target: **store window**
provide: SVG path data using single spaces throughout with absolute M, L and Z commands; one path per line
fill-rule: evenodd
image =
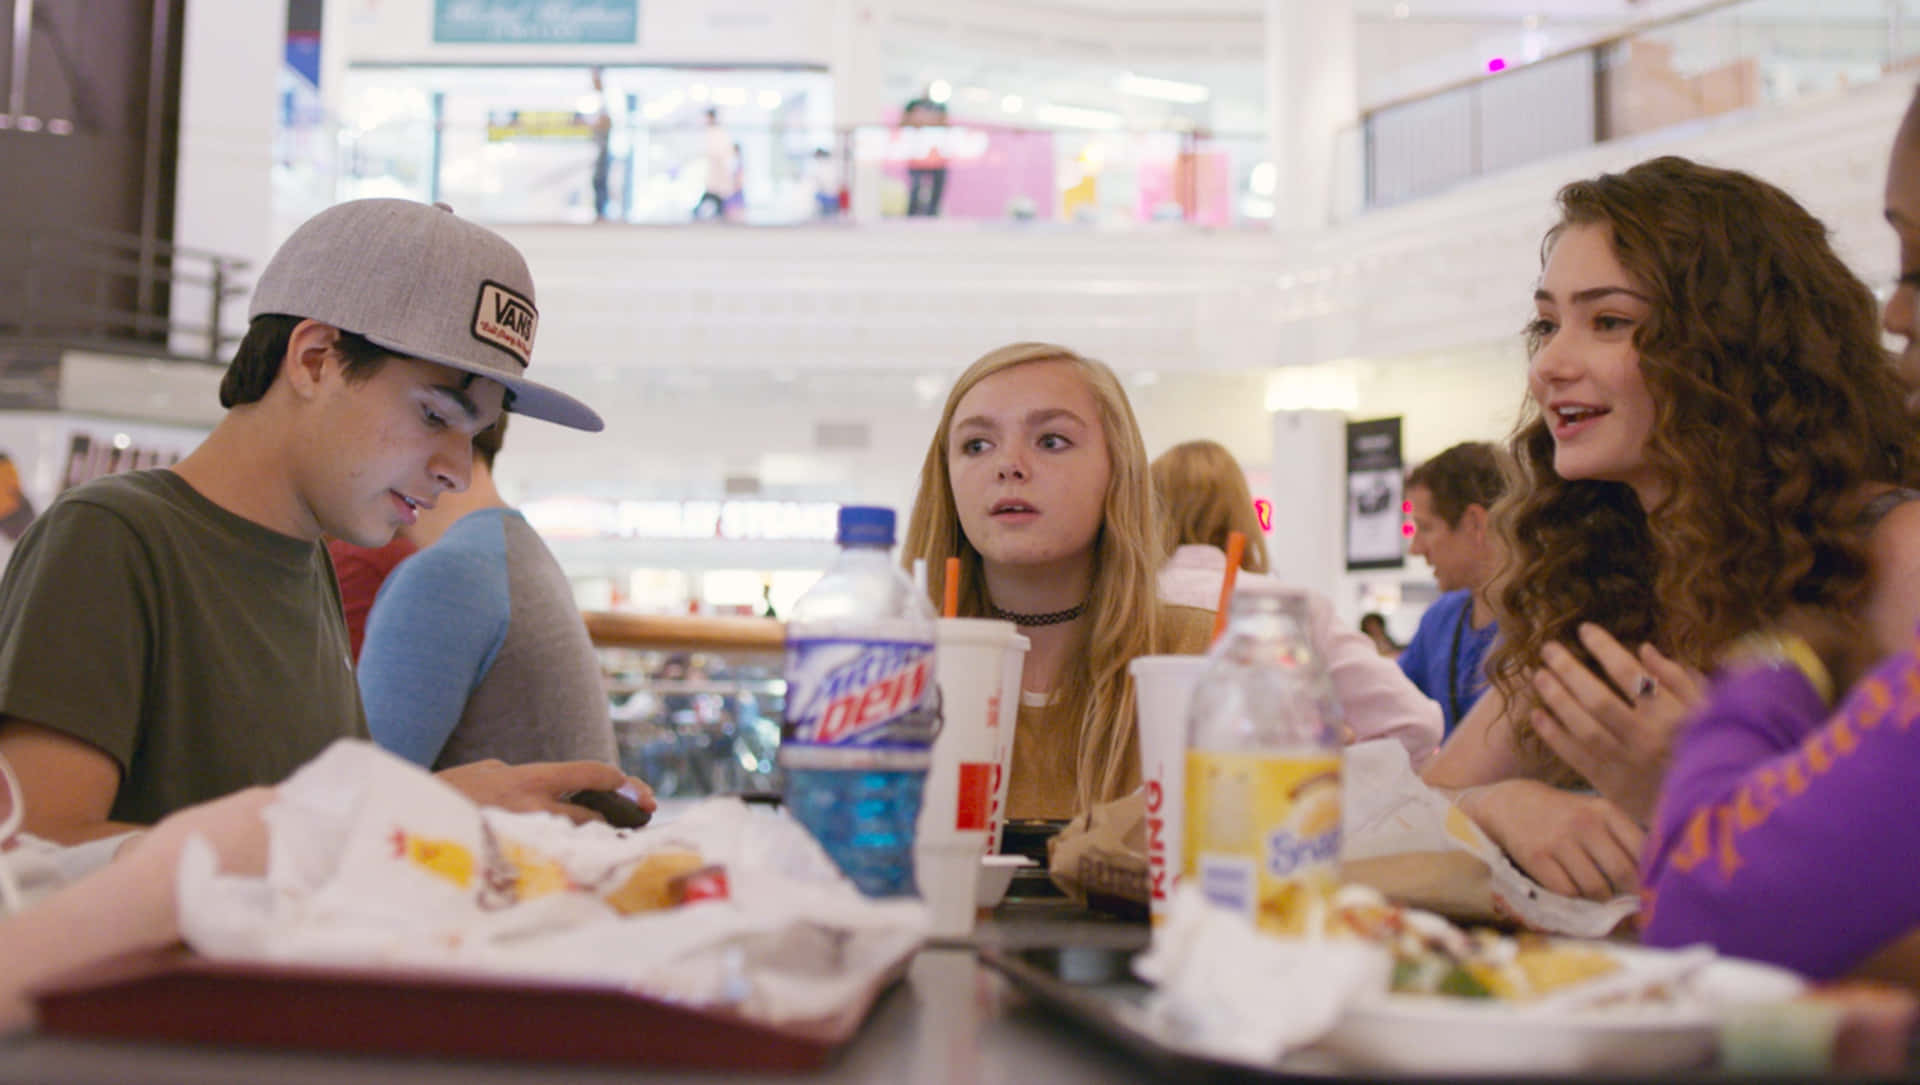
M 552 67 L 432 67 L 355 68 L 347 72 L 339 127 L 334 199 L 386 196 L 445 201 L 470 218 L 493 222 L 594 222 L 682 223 L 698 217 L 749 223 L 784 223 L 808 220 L 818 214 L 819 150 L 836 153 L 830 78 L 818 68 Z

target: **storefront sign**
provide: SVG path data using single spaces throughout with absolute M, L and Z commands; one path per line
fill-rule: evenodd
M 987 130 L 965 127 L 942 126 L 893 128 L 865 127 L 855 130 L 855 158 L 860 161 L 909 162 L 938 158 L 953 161 L 972 161 L 983 157 L 990 151 L 991 135 Z
M 444 44 L 634 44 L 638 43 L 639 0 L 434 0 L 434 42 Z
M 836 537 L 839 504 L 824 502 L 727 501 L 614 501 L 560 498 L 527 503 L 520 508 L 528 523 L 547 539 L 579 539 L 588 538 L 831 541 Z
M 486 131 L 488 143 L 525 140 L 550 141 L 588 141 L 593 140 L 595 115 L 561 110 L 495 110 L 489 112 Z
M 1346 563 L 1348 570 L 1398 568 L 1404 565 L 1401 504 L 1403 488 L 1400 417 L 1347 424 L 1347 498 Z

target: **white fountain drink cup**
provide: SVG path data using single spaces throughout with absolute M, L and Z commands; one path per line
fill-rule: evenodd
M 989 811 L 989 831 L 988 854 L 1000 853 L 1006 821 L 1006 808 L 1011 760 L 1020 705 L 1024 659 L 1031 643 L 1025 636 L 1009 631 L 1005 640 L 999 722 L 996 735 L 995 768 L 992 800 Z
M 1183 863 L 1185 779 L 1189 710 L 1195 689 L 1208 661 L 1205 656 L 1145 656 L 1132 659 L 1128 669 L 1134 681 L 1142 778 L 1146 797 L 1151 919 L 1156 925 L 1163 921 Z
M 990 840 L 990 819 L 997 763 L 1006 640 L 1012 633 L 1012 623 L 987 619 L 939 619 L 935 663 L 941 695 L 942 727 L 934 747 L 915 837 L 916 880 L 931 911 L 935 936 L 963 936 L 971 932 L 975 915 L 975 883 Z

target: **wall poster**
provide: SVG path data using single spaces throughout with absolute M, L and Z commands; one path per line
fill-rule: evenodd
M 1403 465 L 1401 447 L 1401 418 L 1391 418 L 1348 423 L 1346 444 L 1347 474 L 1346 565 L 1349 570 L 1396 568 L 1404 566 L 1402 521 Z

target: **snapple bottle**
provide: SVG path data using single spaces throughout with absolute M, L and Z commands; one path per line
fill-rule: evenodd
M 1338 708 L 1323 664 L 1311 642 L 1306 594 L 1269 582 L 1241 582 L 1233 596 L 1230 626 L 1211 650 L 1191 706 L 1188 737 L 1185 878 L 1198 886 L 1209 902 L 1241 914 L 1262 929 L 1278 934 L 1303 934 L 1315 929 L 1337 877 L 1340 811 L 1340 753 Z
M 834 565 L 793 607 L 787 624 L 785 716 L 779 758 L 786 779 L 784 803 L 849 878 L 868 896 L 914 895 L 913 847 L 924 782 L 942 717 L 935 671 L 936 623 L 929 601 L 890 560 L 896 516 L 889 508 L 849 506 L 840 509 L 837 538 L 842 552 Z

